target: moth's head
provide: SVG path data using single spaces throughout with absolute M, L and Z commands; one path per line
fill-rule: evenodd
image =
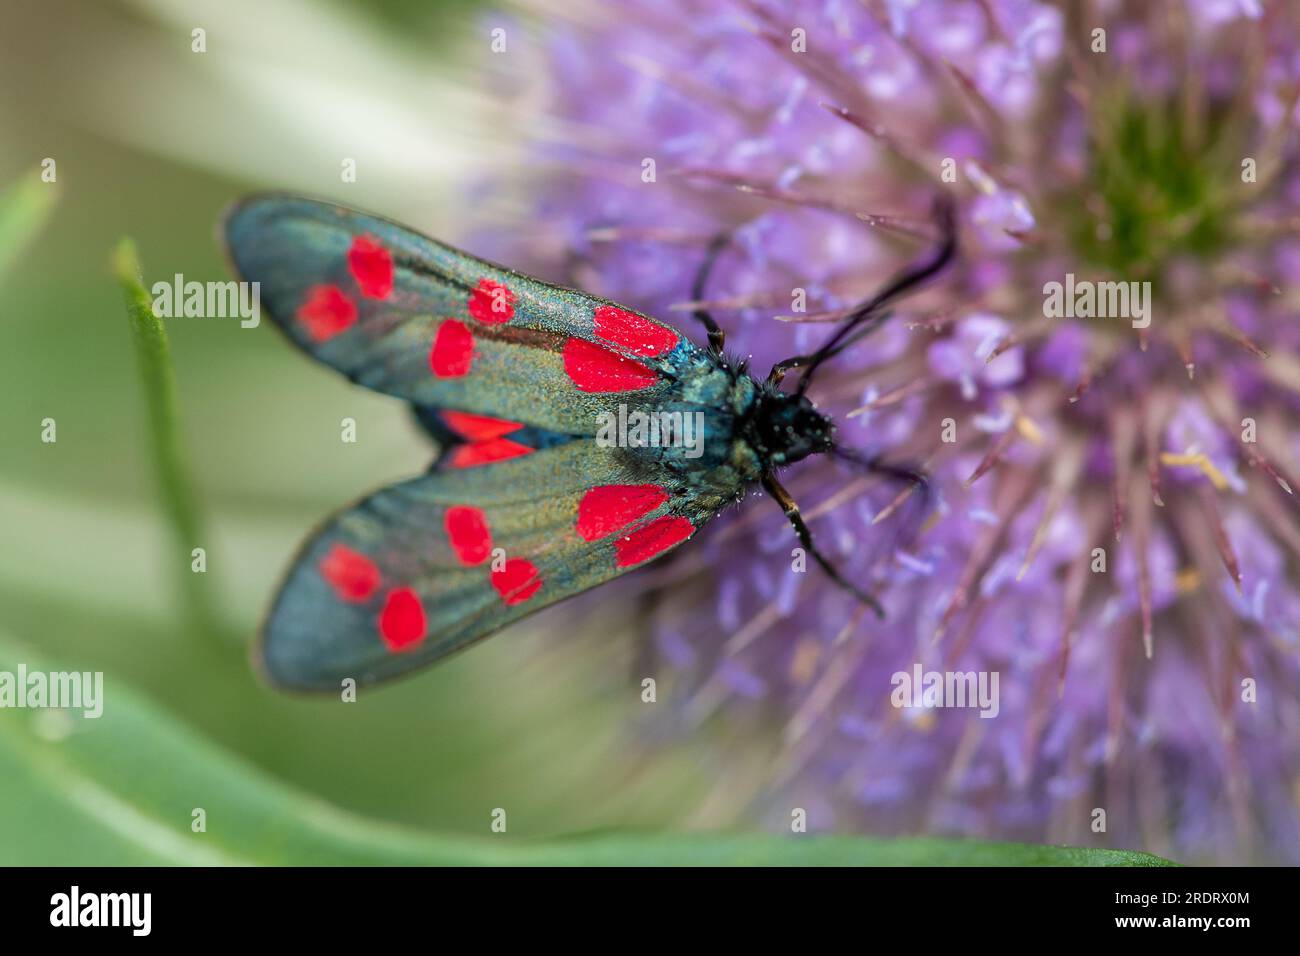
M 771 465 L 778 466 L 797 462 L 812 454 L 828 452 L 833 446 L 833 424 L 830 419 L 818 412 L 814 405 L 804 395 L 769 392 L 760 397 L 751 428 L 751 439 L 760 453 Z

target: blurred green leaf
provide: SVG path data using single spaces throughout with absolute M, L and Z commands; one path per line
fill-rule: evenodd
M 187 607 L 200 630 L 206 635 L 219 635 L 221 631 L 212 611 L 203 576 L 191 570 L 191 549 L 207 546 L 194 487 L 183 460 L 177 436 L 176 388 L 167 335 L 160 318 L 153 311 L 151 298 L 141 280 L 141 270 L 134 242 L 123 237 L 113 254 L 113 269 L 125 293 L 128 317 L 136 350 L 149 418 L 152 450 L 159 488 L 176 543 L 176 551 L 171 557 L 179 585 L 186 598 Z
M 0 196 L 0 276 L 4 273 L 24 247 L 35 237 L 49 217 L 57 198 L 58 190 L 54 184 L 46 183 L 34 177 L 29 177 L 16 182 Z
M 1170 865 L 1144 853 L 921 838 L 892 840 L 851 837 L 720 834 L 603 834 L 537 842 L 487 834 L 490 807 L 484 805 L 484 837 L 442 836 L 350 814 L 274 780 L 189 729 L 109 677 L 105 679 L 102 716 L 96 719 L 57 710 L 8 710 L 0 724 L 0 865 L 268 864 L 675 865 Z M 20 659 L 32 670 L 47 668 L 11 644 L 0 644 L 0 667 L 15 672 Z M 198 807 L 206 813 L 206 833 L 191 833 L 192 813 Z

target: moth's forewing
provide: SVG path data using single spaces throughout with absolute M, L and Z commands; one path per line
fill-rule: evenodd
M 674 367 L 697 348 L 674 329 L 598 298 L 545 283 L 486 262 L 383 219 L 327 203 L 280 196 L 247 199 L 227 212 L 223 230 L 230 260 L 242 279 L 259 282 L 262 310 L 301 348 L 363 386 L 422 405 L 492 415 L 568 434 L 595 434 L 600 413 L 616 406 L 620 395 L 650 405 L 671 388 Z

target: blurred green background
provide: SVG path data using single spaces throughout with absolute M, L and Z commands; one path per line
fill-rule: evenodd
M 136 239 L 147 285 L 178 273 L 198 281 L 229 278 L 213 234 L 222 206 L 252 189 L 277 188 L 329 197 L 386 214 L 452 240 L 469 229 L 492 227 L 491 212 L 457 204 L 463 183 L 508 157 L 490 143 L 492 116 L 470 83 L 489 28 L 471 3 L 376 0 L 366 3 L 89 3 L 7 4 L 0 44 L 0 189 L 26 184 L 28 196 L 57 196 L 44 225 L 18 247 L 0 280 L 0 377 L 6 399 L 0 412 L 0 646 L 11 661 L 36 655 L 71 669 L 105 671 L 108 715 L 120 690 L 133 689 L 162 708 L 163 719 L 187 725 L 279 778 L 367 816 L 453 831 L 487 834 L 492 808 L 508 808 L 509 834 L 527 836 L 607 827 L 728 823 L 735 803 L 708 801 L 702 755 L 690 746 L 642 751 L 626 731 L 643 706 L 631 667 L 633 640 L 608 619 L 575 624 L 561 608 L 397 686 L 362 692 L 356 705 L 275 695 L 255 682 L 242 647 L 215 652 L 186 620 L 174 564 L 191 560 L 169 537 L 152 461 L 140 373 L 109 254 L 123 234 Z M 297 543 L 322 516 L 380 484 L 421 471 L 431 454 L 398 402 L 357 389 L 293 351 L 268 323 L 245 331 L 232 319 L 175 318 L 165 321 L 175 366 L 183 447 L 204 507 L 209 571 L 204 581 L 234 639 L 248 642 Z M 358 444 L 341 444 L 338 423 L 348 415 L 358 421 Z M 11 840 L 0 840 L 0 861 L 29 859 Z M 341 157 L 357 159 L 357 183 L 340 182 Z M 57 184 L 37 184 L 46 157 L 57 162 Z M 57 421 L 57 444 L 40 442 L 41 422 Z M 190 50 L 195 26 L 206 29 L 206 54 Z M 11 777 L 6 799 L 24 807 Z

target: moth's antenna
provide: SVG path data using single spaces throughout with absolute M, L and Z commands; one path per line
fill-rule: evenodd
M 863 323 L 872 319 L 888 302 L 942 270 L 955 255 L 957 243 L 954 205 L 947 193 L 940 193 L 935 202 L 935 218 L 940 228 L 941 242 L 938 248 L 925 260 L 908 268 L 873 297 L 855 309 L 825 344 L 809 359 L 796 389 L 796 394 L 803 394 L 810 382 L 813 373 L 821 363 L 837 354 L 846 337 Z
M 795 390 L 796 395 L 805 392 L 817 367 L 846 348 L 880 323 L 888 314 L 881 311 L 887 304 L 911 288 L 923 282 L 944 268 L 954 257 L 957 247 L 954 203 L 945 192 L 936 197 L 934 217 L 940 229 L 941 243 L 924 259 L 903 271 L 878 293 L 855 308 L 846 318 L 827 342 L 813 354 L 784 360 L 773 367 L 767 380 L 771 384 L 779 383 L 787 370 L 803 366 L 804 371 Z

